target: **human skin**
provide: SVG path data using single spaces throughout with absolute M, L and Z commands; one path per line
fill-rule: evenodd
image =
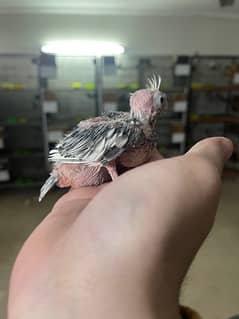
M 9 296 L 8 319 L 73 319 L 77 318 L 98 319 L 152 319 L 161 318 L 168 319 L 179 318 L 179 295 L 182 282 L 195 255 L 212 227 L 220 197 L 221 177 L 224 161 L 230 157 L 232 150 L 232 143 L 224 138 L 211 138 L 202 141 L 194 146 L 187 154 L 170 159 L 157 160 L 157 155 L 152 158 L 153 162 L 134 169 L 120 176 L 116 181 L 105 186 L 83 188 L 70 191 L 58 200 L 50 213 L 29 237 L 18 256 L 12 274 Z

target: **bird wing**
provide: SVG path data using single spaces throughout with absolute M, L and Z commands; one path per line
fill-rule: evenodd
M 64 139 L 56 145 L 55 149 L 50 152 L 49 160 L 54 162 L 77 163 L 91 165 L 98 164 L 96 163 L 106 164 L 115 159 L 124 152 L 127 148 L 144 143 L 145 138 L 142 127 L 142 123 L 136 120 L 131 118 L 128 113 L 128 117 L 124 116 L 117 119 L 117 116 L 113 116 L 113 119 L 106 116 L 106 115 L 101 118 L 94 119 L 81 122 L 70 134 L 66 135 Z

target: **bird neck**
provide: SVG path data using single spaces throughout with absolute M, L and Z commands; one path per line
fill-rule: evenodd
M 148 113 L 144 112 L 143 112 L 140 110 L 132 110 L 131 108 L 131 114 L 132 118 L 134 118 L 141 122 L 144 126 L 148 126 L 150 122 L 150 115 Z

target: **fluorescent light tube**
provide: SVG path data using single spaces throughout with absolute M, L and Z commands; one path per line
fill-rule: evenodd
M 53 41 L 43 45 L 41 49 L 43 53 L 53 54 L 61 56 L 105 56 L 118 55 L 124 53 L 124 48 L 120 45 L 116 43 L 111 42 L 93 41 Z

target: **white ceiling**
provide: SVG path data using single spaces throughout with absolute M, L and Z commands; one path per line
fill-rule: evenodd
M 220 8 L 218 0 L 87 0 L 23 0 L 0 0 L 0 13 L 5 14 L 10 13 L 14 14 L 29 13 L 35 13 L 74 14 L 101 14 L 124 15 L 150 15 L 173 16 L 188 16 L 201 15 L 234 18 L 239 17 L 239 1 L 236 0 L 234 7 L 228 7 Z

